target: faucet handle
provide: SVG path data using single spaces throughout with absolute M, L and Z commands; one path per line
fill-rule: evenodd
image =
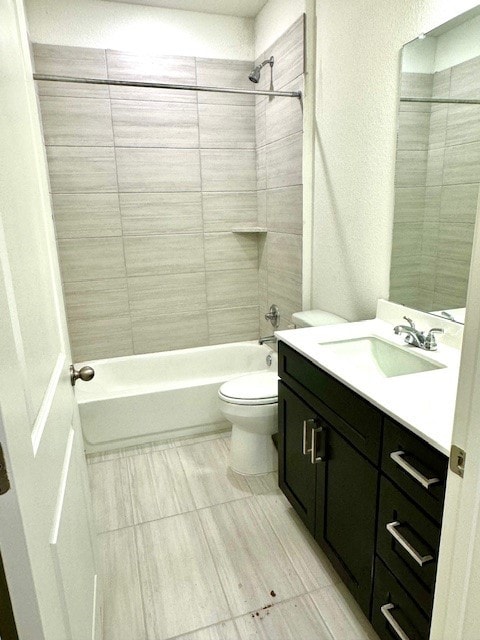
M 406 316 L 404 316 L 403 319 L 407 321 L 411 328 L 413 329 L 415 328 L 415 324 L 412 319 Z
M 433 351 L 437 349 L 437 343 L 435 337 L 435 333 L 441 334 L 445 333 L 443 328 L 431 328 L 425 338 L 425 349 Z

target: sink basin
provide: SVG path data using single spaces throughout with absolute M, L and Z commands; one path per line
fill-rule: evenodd
M 354 367 L 367 375 L 375 375 L 387 378 L 444 368 L 444 365 L 428 359 L 413 351 L 413 348 L 397 346 L 374 336 L 368 336 L 360 338 L 344 340 L 319 344 L 323 349 L 333 354 L 344 364 Z

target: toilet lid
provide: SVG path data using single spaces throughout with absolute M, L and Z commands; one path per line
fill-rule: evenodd
M 276 372 L 268 372 L 252 373 L 232 379 L 226 382 L 220 387 L 219 396 L 230 402 L 241 404 L 267 404 L 277 402 L 278 396 L 278 377 Z

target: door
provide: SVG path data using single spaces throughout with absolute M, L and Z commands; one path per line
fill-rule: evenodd
M 0 439 L 11 484 L 10 491 L 0 496 L 0 548 L 19 637 L 23 640 L 88 640 L 99 637 L 100 630 L 96 624 L 98 603 L 94 541 L 91 523 L 88 487 L 78 411 L 69 377 L 70 357 L 49 199 L 45 158 L 34 88 L 24 12 L 21 0 L 3 0 L 0 5 L 0 266 Z
M 372 581 L 372 561 L 375 549 L 376 502 L 378 473 L 375 467 L 369 462 L 332 427 L 321 418 L 321 448 L 324 453 L 317 465 L 316 488 L 316 518 L 315 537 L 328 556 L 367 616 L 369 615 Z
M 281 380 L 279 386 L 278 410 L 279 414 L 279 485 L 312 534 L 314 533 L 315 515 L 315 467 L 311 462 L 311 436 L 316 417 L 315 412 L 288 388 Z

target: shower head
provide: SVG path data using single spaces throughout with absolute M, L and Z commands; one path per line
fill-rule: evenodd
M 256 66 L 251 72 L 249 75 L 249 80 L 254 83 L 258 83 L 260 78 L 261 69 L 267 64 L 270 64 L 271 69 L 272 68 L 274 63 L 274 57 L 272 56 L 268 59 L 264 60 L 261 64 Z

